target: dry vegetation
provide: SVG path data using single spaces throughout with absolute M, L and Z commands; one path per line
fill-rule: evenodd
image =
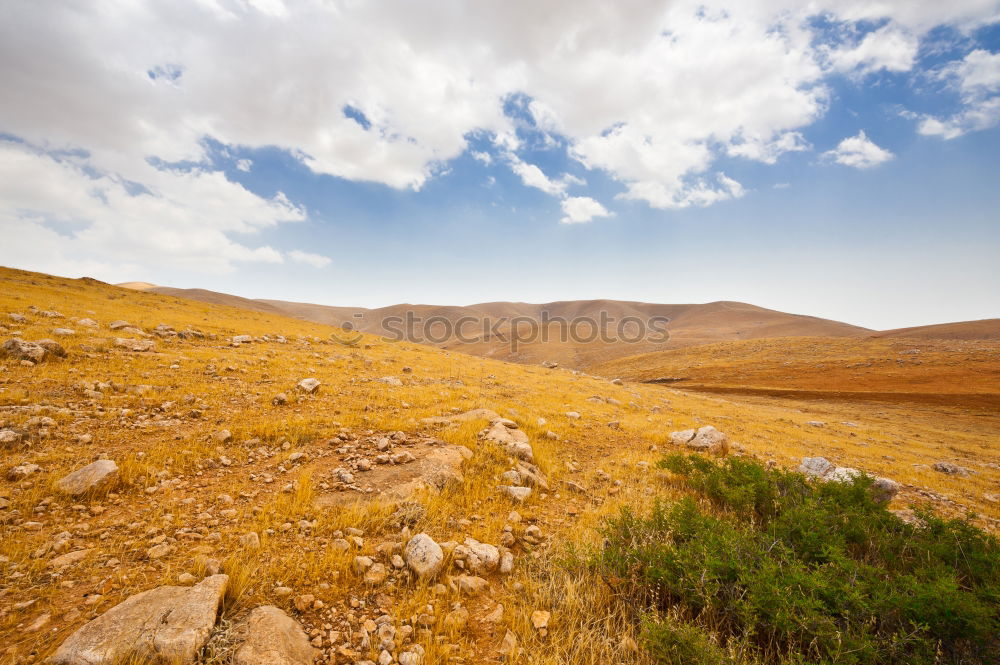
M 612 385 L 608 380 L 561 370 L 515 365 L 370 337 L 352 348 L 329 341 L 329 327 L 296 319 L 6 269 L 0 272 L 0 311 L 6 340 L 17 330 L 26 341 L 52 337 L 56 327 L 73 328 L 76 335 L 57 338 L 69 355 L 31 367 L 0 359 L 0 426 L 23 428 L 33 416 L 52 418 L 47 434 L 2 449 L 0 525 L 0 641 L 3 663 L 41 661 L 74 630 L 130 595 L 161 584 L 175 584 L 184 572 L 199 578 L 216 559 L 231 578 L 224 622 L 261 603 L 276 604 L 301 620 L 332 663 L 377 657 L 377 652 L 337 654 L 367 618 L 388 614 L 405 623 L 433 608 L 438 619 L 460 600 L 471 614 L 467 630 L 416 632 L 427 653 L 425 662 L 493 663 L 507 629 L 518 636 L 524 664 L 645 663 L 648 657 L 636 649 L 639 609 L 621 601 L 572 554 L 600 542 L 599 525 L 625 505 L 641 509 L 653 496 L 679 496 L 681 491 L 650 466 L 662 456 L 672 430 L 711 424 L 728 433 L 747 454 L 793 468 L 804 455 L 817 455 L 893 478 L 905 485 L 892 507 L 929 503 L 948 515 L 978 511 L 977 522 L 994 530 L 1000 517 L 995 495 L 1000 478 L 1000 419 L 994 411 L 917 405 L 786 401 L 760 397 L 720 398 L 642 384 Z M 425 510 L 415 517 L 409 532 L 425 531 L 439 542 L 472 538 L 496 544 L 508 525 L 519 541 L 513 574 L 488 576 L 489 592 L 468 599 L 394 576 L 381 585 L 368 585 L 351 569 L 354 558 L 403 539 L 392 506 L 366 494 L 328 507 L 318 499 L 337 493 L 330 479 L 344 435 L 360 440 L 398 431 L 441 439 L 473 450 L 461 486 L 417 497 Z M 495 490 L 508 458 L 476 438 L 485 420 L 438 428 L 420 423 L 422 419 L 481 407 L 512 417 L 528 435 L 552 489 L 517 506 Z M 919 356 L 894 353 L 914 346 L 884 339 L 900 372 L 917 360 L 956 371 L 933 385 L 940 393 L 964 376 L 960 393 L 997 392 L 997 354 L 973 343 L 957 354 L 923 341 Z M 107 494 L 68 500 L 53 489 L 54 481 L 103 454 L 118 462 L 122 481 Z M 204 332 L 206 339 L 155 338 L 155 352 L 137 353 L 115 347 L 107 324 L 119 318 L 147 331 L 160 324 Z M 755 363 L 736 353 L 712 366 L 732 368 L 721 386 L 752 379 Z M 56 570 L 50 545 L 68 531 L 71 551 L 90 550 L 80 561 Z M 789 375 L 787 386 L 827 390 L 823 380 L 836 373 L 828 363 L 808 379 Z M 974 471 L 967 479 L 936 473 L 929 464 L 951 460 Z M 858 374 L 876 391 L 878 366 L 844 369 L 843 382 Z M 549 633 L 542 637 L 528 619 L 537 608 L 552 612 Z M 37 463 L 42 471 L 23 479 L 7 480 L 7 469 L 23 463 Z M 317 394 L 300 394 L 294 387 L 305 376 L 323 382 Z M 231 336 L 284 336 L 285 340 L 232 345 Z M 519 539 L 529 525 L 539 526 L 545 538 L 535 547 Z M 241 546 L 241 535 L 259 533 L 260 549 Z M 213 641 L 209 659 L 224 660 L 227 645 Z M 829 354 L 832 347 L 805 340 L 802 349 Z M 343 537 L 356 538 L 347 552 L 329 545 Z M 858 351 L 857 340 L 843 340 L 843 358 Z M 304 593 L 319 601 L 299 610 L 294 603 Z M 97 395 L 84 391 L 93 381 L 111 384 Z M 166 543 L 167 554 L 150 559 L 149 548 Z M 42 317 L 30 307 L 64 314 L 62 319 Z M 96 330 L 76 325 L 84 317 L 100 323 Z M 7 320 L 8 311 L 28 317 L 22 324 Z M 271 404 L 278 392 L 288 395 L 287 405 Z M 378 381 L 385 376 L 399 377 L 401 386 Z M 651 373 L 677 374 L 665 364 Z

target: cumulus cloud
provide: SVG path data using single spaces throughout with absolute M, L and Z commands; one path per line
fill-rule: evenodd
M 238 170 L 245 172 L 249 172 L 251 170 L 253 162 L 249 159 L 241 159 L 236 162 L 236 166 Z
M 332 259 L 323 255 L 297 250 L 292 250 L 286 253 L 291 260 L 318 268 L 326 267 L 332 263 Z
M 825 157 L 839 164 L 860 169 L 867 169 L 889 161 L 894 158 L 893 153 L 880 147 L 869 139 L 863 129 L 855 136 L 843 139 L 836 148 L 824 153 Z
M 879 29 L 869 32 L 857 43 L 828 51 L 827 56 L 836 70 L 863 75 L 881 70 L 893 72 L 905 72 L 912 68 L 916 59 L 918 44 L 916 36 L 894 24 L 886 24 Z
M 941 71 L 941 78 L 947 81 L 959 91 L 963 108 L 956 114 L 944 117 L 920 116 L 918 131 L 922 134 L 952 139 L 971 131 L 986 129 L 1000 124 L 1000 54 L 978 49 L 969 53 L 961 60 L 950 63 Z
M 149 166 L 139 187 L 119 177 L 97 171 L 86 157 L 53 155 L 21 143 L 0 141 L 0 222 L 5 230 L 6 241 L 0 247 L 0 264 L 23 265 L 26 256 L 44 257 L 42 263 L 54 272 L 73 273 L 69 268 L 82 265 L 113 266 L 123 258 L 137 265 L 157 265 L 219 273 L 231 271 L 237 262 L 282 262 L 281 253 L 267 245 L 254 247 L 232 239 L 232 234 L 248 236 L 281 223 L 302 221 L 306 213 L 279 194 L 267 200 L 226 179 L 222 173 L 194 169 L 183 171 L 159 170 Z
M 206 163 L 206 138 L 221 146 L 283 149 L 316 173 L 416 190 L 468 149 L 469 134 L 492 136 L 498 153 L 519 151 L 516 123 L 504 112 L 505 99 L 521 94 L 538 129 L 555 137 L 583 167 L 603 171 L 623 187 L 623 197 L 667 209 L 709 204 L 742 195 L 743 187 L 717 169 L 722 156 L 774 163 L 782 154 L 809 149 L 800 132 L 824 113 L 830 101 L 825 79 L 833 72 L 906 71 L 921 35 L 943 23 L 967 30 L 999 18 L 995 0 L 954 0 L 947 3 L 904 0 L 789 0 L 561 1 L 540 4 L 523 0 L 446 3 L 343 2 L 320 0 L 217 0 L 193 3 L 113 0 L 98 4 L 9 0 L 0 23 L 0 85 L 6 100 L 0 107 L 0 132 L 41 148 L 46 155 L 70 150 L 87 156 L 72 173 L 74 196 L 86 198 L 85 180 L 99 173 L 97 186 L 112 195 L 110 222 L 98 221 L 99 202 L 73 210 L 81 227 L 66 236 L 80 242 L 86 228 L 135 228 L 124 236 L 152 257 L 149 236 L 186 234 L 216 201 L 239 198 L 244 213 L 273 224 L 302 218 L 305 212 L 286 201 L 261 199 L 203 167 L 187 173 L 153 168 L 150 163 Z M 221 222 L 204 223 L 199 243 L 212 234 L 216 259 L 196 246 L 194 264 L 219 269 L 236 260 L 273 260 L 276 255 L 232 239 L 237 213 L 220 209 Z M 995 96 L 956 68 L 955 76 L 975 87 L 966 117 L 927 119 L 920 131 L 945 135 L 996 121 Z M 815 16 L 852 25 L 861 21 L 883 25 L 862 39 L 834 47 L 817 45 Z M 524 182 L 558 197 L 564 207 L 585 208 L 566 193 L 573 181 L 550 179 L 536 164 L 511 162 Z M 66 215 L 66 203 L 51 199 L 30 209 L 5 207 L 6 218 L 43 226 Z M 170 231 L 125 213 L 129 207 L 149 207 Z M 13 170 L 11 189 L 32 189 L 24 174 Z M 176 262 L 169 242 L 155 257 Z
M 611 215 L 599 202 L 589 197 L 574 197 L 570 196 L 563 199 L 562 204 L 562 209 L 565 215 L 560 221 L 565 224 L 572 224 L 590 222 L 593 218 L 607 216 Z

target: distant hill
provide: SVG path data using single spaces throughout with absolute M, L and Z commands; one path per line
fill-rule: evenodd
M 914 339 L 986 340 L 1000 341 L 1000 319 L 984 319 L 978 320 L 903 328 L 876 332 L 872 337 L 894 337 Z
M 868 329 L 815 317 L 786 313 L 739 302 L 723 301 L 704 304 L 660 304 L 611 300 L 562 301 L 540 304 L 513 302 L 493 302 L 462 306 L 449 306 L 402 304 L 373 309 L 331 306 L 276 300 L 252 299 L 200 289 L 180 289 L 135 282 L 118 285 L 143 291 L 264 312 L 282 314 L 318 323 L 340 325 L 349 322 L 358 331 L 384 335 L 399 333 L 408 340 L 486 357 L 529 364 L 552 362 L 574 368 L 584 368 L 619 357 L 721 342 L 792 336 L 848 337 L 872 333 Z M 669 339 L 657 334 L 641 336 L 637 321 L 645 323 L 652 317 L 666 317 Z M 407 318 L 420 320 L 422 324 L 408 329 L 403 326 Z M 536 322 L 547 319 L 552 322 L 543 331 Z M 514 347 L 511 342 L 514 337 L 527 341 Z

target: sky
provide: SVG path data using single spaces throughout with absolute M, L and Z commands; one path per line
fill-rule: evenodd
M 4 0 L 0 13 L 0 264 L 66 276 L 204 288 L 252 297 L 371 307 L 407 302 L 457 305 L 500 300 L 535 302 L 592 298 L 681 303 L 733 300 L 880 329 L 1000 316 L 1000 0 L 930 0 L 527 1 L 147 0 Z

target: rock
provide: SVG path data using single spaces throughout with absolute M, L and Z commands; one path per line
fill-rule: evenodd
M 75 564 L 88 557 L 91 553 L 95 551 L 94 548 L 88 548 L 66 553 L 56 557 L 50 560 L 47 565 L 52 568 L 61 569 Z
M 51 332 L 57 336 L 73 336 L 77 333 L 74 330 L 66 328 L 56 328 Z
M 685 445 L 695 437 L 696 433 L 696 429 L 687 429 L 685 430 L 675 431 L 670 434 L 670 441 L 675 445 Z
M 146 552 L 147 558 L 152 560 L 159 559 L 167 555 L 171 552 L 172 548 L 169 543 L 164 542 L 150 547 Z
M 24 463 L 11 468 L 6 475 L 7 479 L 11 481 L 20 481 L 42 470 L 38 464 Z
M 966 468 L 950 462 L 941 461 L 933 464 L 932 467 L 934 470 L 944 474 L 953 475 L 964 478 L 968 477 L 970 474 L 970 470 Z
M 276 406 L 280 406 L 287 405 L 288 401 L 288 398 L 286 394 L 282 392 L 277 394 L 272 400 L 272 405 Z
M 298 389 L 308 394 L 312 394 L 317 391 L 321 384 L 319 380 L 314 378 L 306 378 L 299 381 L 297 385 Z
M 483 543 L 471 538 L 466 538 L 464 545 L 467 551 L 466 564 L 471 572 L 490 572 L 496 570 L 500 563 L 500 551 L 494 546 L 489 544 Z
M 534 462 L 533 451 L 526 433 L 519 429 L 515 429 L 507 426 L 502 419 L 498 419 L 480 434 L 482 440 L 499 444 L 508 454 L 528 462 Z
M 518 503 L 524 502 L 530 495 L 532 491 L 530 487 L 500 486 L 498 489 L 502 494 L 507 496 Z
M 142 661 L 164 661 L 181 665 L 193 662 L 208 639 L 213 628 L 228 582 L 227 575 L 215 575 L 191 587 L 162 586 L 132 596 L 83 626 L 67 638 L 51 657 L 49 661 L 55 665 L 111 665 L 129 660 Z
M 501 419 L 500 415 L 491 410 L 483 408 L 479 408 L 451 416 L 445 416 L 424 418 L 420 421 L 424 424 L 436 424 L 441 425 L 456 422 L 465 422 L 473 420 L 487 420 L 491 422 Z
M 500 654 L 507 660 L 514 660 L 520 652 L 518 641 L 516 635 L 508 629 L 506 632 L 499 649 Z
M 16 360 L 26 360 L 37 364 L 51 357 L 65 357 L 66 353 L 62 346 L 51 340 L 42 340 L 38 342 L 31 342 L 15 338 L 6 341 L 2 347 L 3 355 Z
M 308 636 L 298 623 L 279 608 L 267 605 L 255 608 L 233 631 L 233 636 L 237 645 L 233 657 L 233 665 L 311 665 L 318 653 L 310 644 Z
M 611 384 L 614 385 L 620 386 L 624 384 L 623 380 L 619 378 L 614 378 L 616 379 L 611 380 Z
M 12 445 L 20 442 L 22 438 L 22 434 L 14 430 L 8 429 L 2 429 L 0 432 L 0 445 Z
M 240 546 L 247 549 L 255 550 L 259 549 L 261 545 L 259 535 L 255 532 L 248 532 L 248 533 L 241 535 L 239 539 Z
M 120 330 L 125 328 L 129 328 L 133 327 L 129 322 L 122 320 L 118 320 L 111 322 L 108 326 L 110 330 Z
M 835 468 L 834 465 L 823 457 L 808 457 L 803 459 L 798 468 L 798 472 L 814 477 L 822 478 Z
M 237 335 L 233 336 L 231 340 L 233 344 L 239 344 L 250 343 L 253 341 L 253 337 L 250 335 Z
M 377 562 L 372 564 L 364 574 L 364 579 L 367 584 L 374 585 L 379 585 L 383 583 L 388 576 L 388 572 L 384 564 Z
M 689 441 L 685 445 L 689 448 L 699 451 L 720 455 L 724 455 L 728 453 L 728 436 L 710 425 L 698 429 L 694 437 Z
M 543 631 L 547 628 L 551 616 L 550 612 L 542 610 L 534 610 L 531 615 L 531 622 L 534 628 L 539 631 Z
M 99 324 L 95 320 L 88 318 L 84 318 L 77 321 L 77 325 L 89 328 L 98 328 Z
M 581 416 L 579 412 L 574 411 L 570 411 L 565 413 L 565 416 L 570 419 L 577 420 L 581 418 Z
M 213 439 L 218 443 L 224 444 L 232 441 L 233 436 L 230 430 L 226 429 L 217 431 L 213 436 Z
M 863 473 L 859 470 L 848 467 L 837 467 L 822 457 L 804 458 L 797 471 L 824 481 L 841 482 L 850 482 Z M 875 501 L 882 503 L 890 501 L 901 489 L 901 485 L 896 481 L 883 477 L 873 476 L 871 486 L 872 495 Z
M 404 549 L 404 559 L 411 570 L 416 574 L 418 578 L 424 580 L 431 579 L 439 573 L 444 564 L 444 555 L 440 546 L 429 536 L 425 533 L 420 533 L 411 538 Z
M 59 479 L 55 484 L 56 489 L 64 493 L 74 496 L 79 496 L 111 487 L 118 480 L 118 468 L 113 460 L 98 460 Z
M 450 612 L 444 617 L 443 624 L 445 631 L 452 633 L 457 633 L 462 632 L 466 629 L 469 619 L 469 613 L 467 609 L 463 607 L 458 607 Z
M 114 343 L 115 346 L 134 352 L 143 352 L 152 351 L 155 347 L 155 343 L 151 340 L 143 340 L 132 338 L 115 338 Z
M 398 387 L 403 385 L 402 381 L 396 377 L 392 376 L 378 378 L 378 382 L 388 385 Z
M 488 581 L 478 576 L 461 575 L 453 579 L 454 587 L 460 593 L 470 595 L 478 595 L 483 593 L 488 590 L 489 586 Z

